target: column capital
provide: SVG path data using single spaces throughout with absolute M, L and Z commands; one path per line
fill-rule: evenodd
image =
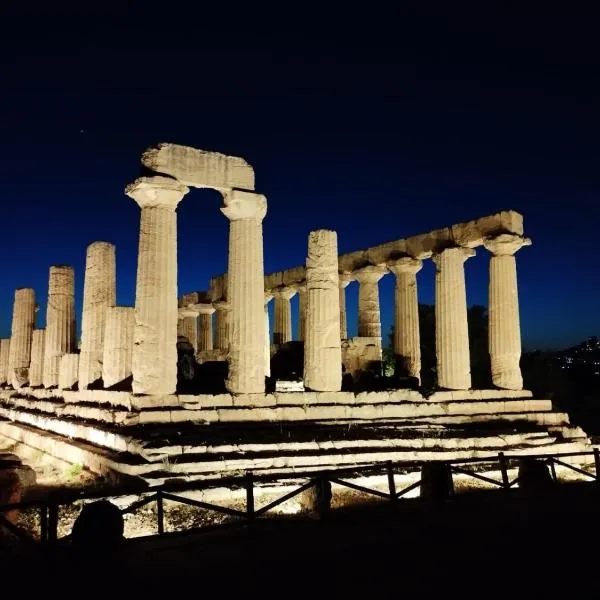
M 265 290 L 264 297 L 265 305 L 269 305 L 267 304 L 272 300 L 274 296 L 272 290 L 268 289 L 270 290 Z
M 214 301 L 212 304 L 216 311 L 227 311 L 231 310 L 231 306 L 229 302 L 225 300 L 217 300 L 219 301 Z
M 152 207 L 163 207 L 175 209 L 185 194 L 189 193 L 189 188 L 176 180 L 168 177 L 160 176 L 152 177 L 139 177 L 125 187 L 125 194 L 133 199 L 141 208 Z
M 185 306 L 187 307 L 179 308 L 178 311 L 178 319 L 181 319 L 187 317 L 196 317 L 201 313 L 193 307 L 191 306 Z
M 495 256 L 499 256 L 514 255 L 522 246 L 529 246 L 532 244 L 531 239 L 514 234 L 509 234 L 505 233 L 494 236 L 486 237 L 483 243 L 484 247 Z
M 388 269 L 397 276 L 397 275 L 405 273 L 412 274 L 418 273 L 422 268 L 422 260 L 417 259 L 412 257 L 406 256 L 391 261 L 387 263 Z
M 252 219 L 262 221 L 267 213 L 267 201 L 264 195 L 249 191 L 243 190 L 233 189 L 223 194 L 223 205 L 220 211 L 231 221 Z
M 281 298 L 289 300 L 298 292 L 297 287 L 293 286 L 284 286 L 284 287 L 272 289 L 270 293 L 276 298 Z
M 360 283 L 376 283 L 389 271 L 385 265 L 369 265 L 364 267 L 357 270 L 353 271 L 352 276 Z
M 475 250 L 471 248 L 459 246 L 455 246 L 441 250 L 433 255 L 432 259 L 438 268 L 440 267 L 439 260 L 442 256 L 450 256 L 458 260 L 462 263 L 476 254 Z
M 339 287 L 343 289 L 347 287 L 355 278 L 353 274 L 353 273 L 346 271 L 339 273 Z

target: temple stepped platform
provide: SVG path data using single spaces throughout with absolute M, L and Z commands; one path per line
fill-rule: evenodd
M 152 485 L 171 480 L 199 480 L 251 470 L 260 475 L 362 466 L 385 461 L 425 461 L 486 457 L 501 451 L 512 454 L 551 454 L 589 450 L 589 441 L 582 430 L 571 426 L 567 414 L 553 411 L 551 401 L 533 399 L 530 393 L 493 390 L 436 393 L 426 398 L 416 391 L 402 390 L 361 393 L 279 393 L 273 394 L 193 396 L 184 395 L 138 396 L 125 392 L 24 389 L 0 391 L 0 435 L 100 473 L 110 472 L 139 478 Z

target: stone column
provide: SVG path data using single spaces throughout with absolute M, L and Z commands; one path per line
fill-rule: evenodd
M 194 347 L 194 353 L 199 351 L 198 318 L 199 312 L 196 310 L 189 307 L 185 308 L 180 308 L 178 312 L 178 335 L 186 338 L 188 342 Z
M 309 233 L 308 255 L 306 263 L 307 283 L 307 301 L 306 334 L 304 353 L 304 384 L 307 389 L 318 391 L 341 391 L 342 369 L 340 328 L 339 288 L 337 235 L 335 231 L 319 230 Z
M 79 362 L 79 377 L 78 386 L 80 390 L 87 389 L 89 385 L 99 380 L 102 376 L 102 367 L 106 312 L 107 308 L 115 305 L 116 297 L 115 245 L 107 242 L 99 241 L 91 244 L 87 247 L 84 286 L 82 321 L 81 348 Z
M 32 387 L 40 387 L 43 383 L 43 369 L 44 353 L 45 329 L 34 329 L 32 335 L 31 360 L 29 370 L 29 385 Z
M 105 389 L 121 383 L 132 376 L 132 356 L 135 321 L 135 308 L 116 306 L 107 308 L 106 315 L 106 325 L 104 341 L 103 362 L 102 376 Z
M 0 339 L 0 385 L 6 384 L 8 380 L 8 366 L 10 350 L 10 338 Z
M 71 352 L 76 348 L 76 335 L 74 305 L 74 271 L 72 266 L 50 266 L 49 286 L 46 321 L 44 350 L 43 373 L 43 384 L 45 388 L 54 387 L 58 385 L 59 372 L 61 356 Z
M 208 351 L 213 350 L 213 329 L 212 316 L 216 309 L 210 304 L 200 304 L 196 307 L 199 312 L 199 332 L 198 351 Z
M 394 350 L 396 357 L 396 370 L 398 375 L 408 376 L 416 378 L 420 381 L 421 359 L 419 321 L 417 284 L 416 275 L 422 268 L 422 261 L 411 257 L 403 257 L 388 263 L 388 268 L 396 275 L 395 296 Z
M 297 285 L 298 299 L 298 341 L 305 341 L 306 317 L 306 284 Z
M 215 348 L 223 351 L 227 351 L 229 347 L 229 327 L 230 307 L 227 301 L 222 300 L 214 303 L 213 304 L 216 310 L 216 314 L 215 319 L 216 323 Z
M 136 289 L 134 343 L 132 358 L 133 392 L 140 394 L 171 394 L 175 392 L 177 380 L 177 236 L 176 207 L 188 190 L 186 186 L 171 178 L 156 176 L 139 178 L 127 186 L 125 193 L 136 201 L 141 209 L 140 229 Z
M 20 288 L 15 291 L 13 310 L 11 337 L 7 376 L 7 383 L 18 389 L 26 385 L 29 380 L 29 367 L 31 359 L 31 343 L 35 320 L 36 307 L 34 290 L 30 288 Z
M 340 331 L 341 339 L 348 339 L 346 304 L 346 288 L 354 279 L 351 273 L 345 272 L 339 274 L 339 295 L 340 317 Z
M 473 249 L 461 247 L 451 247 L 434 255 L 433 260 L 436 266 L 435 293 L 436 348 L 438 387 L 453 390 L 468 390 L 471 385 L 470 363 L 464 261 L 476 254 Z
M 291 307 L 290 300 L 295 295 L 297 290 L 292 287 L 285 287 L 272 290 L 275 301 L 275 305 L 273 343 L 277 345 L 283 344 L 293 339 L 292 332 Z
M 521 390 L 524 385 L 520 368 L 521 346 L 516 260 L 514 255 L 521 247 L 531 245 L 531 239 L 511 234 L 501 234 L 493 238 L 487 238 L 483 244 L 492 254 L 490 261 L 489 302 L 489 349 L 493 384 L 501 389 Z
M 77 383 L 78 372 L 79 354 L 71 353 L 61 355 L 60 360 L 58 384 L 58 388 L 62 390 L 70 390 L 74 388 Z
M 230 324 L 229 371 L 227 389 L 233 393 L 264 393 L 265 387 L 264 356 L 265 335 L 264 314 L 264 275 L 262 221 L 266 215 L 267 205 L 265 197 L 257 193 L 240 190 L 232 190 L 224 196 L 224 206 L 220 209 L 230 221 L 227 293 L 231 309 Z
M 388 270 L 384 265 L 371 265 L 361 268 L 353 273 L 354 277 L 359 283 L 358 314 L 358 337 L 365 337 L 378 338 L 381 346 L 381 324 L 379 294 L 378 282 Z
M 265 377 L 270 377 L 271 375 L 270 363 L 271 357 L 271 341 L 270 330 L 269 307 L 269 302 L 272 300 L 273 296 L 269 291 L 265 291 L 265 303 L 264 307 L 265 315 L 265 340 L 264 349 L 265 371 Z

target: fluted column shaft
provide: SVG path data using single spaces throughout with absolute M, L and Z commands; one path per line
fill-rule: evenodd
M 485 239 L 484 245 L 492 254 L 490 261 L 489 300 L 489 317 L 488 340 L 493 384 L 501 389 L 520 390 L 524 387 L 520 366 L 521 348 L 517 276 L 515 253 L 521 247 L 532 244 L 530 239 L 510 234 L 502 234 L 492 238 Z
M 229 326 L 230 306 L 225 300 L 214 303 L 216 311 L 215 322 L 216 320 L 215 331 L 215 348 L 219 350 L 227 351 L 229 347 Z
M 233 393 L 264 393 L 265 388 L 264 339 L 265 332 L 264 317 L 264 275 L 262 221 L 267 209 L 265 197 L 256 193 L 239 190 L 233 190 L 224 196 L 224 206 L 220 209 L 230 221 L 227 296 L 231 307 L 230 322 L 229 373 L 226 388 Z
M 102 378 L 102 367 L 106 313 L 107 307 L 114 306 L 116 299 L 116 283 L 115 246 L 107 242 L 98 241 L 91 244 L 87 247 L 83 303 L 81 346 L 79 362 L 79 389 L 87 389 L 89 385 Z
M 353 273 L 354 277 L 359 283 L 358 314 L 358 337 L 365 337 L 378 338 L 381 345 L 381 327 L 380 306 L 378 282 L 388 270 L 382 265 L 371 265 L 358 270 Z
M 308 254 L 306 263 L 307 283 L 307 299 L 306 336 L 304 348 L 304 384 L 307 389 L 318 391 L 341 391 L 342 371 L 340 325 L 339 286 L 337 236 L 336 231 L 319 230 L 309 233 Z
M 471 248 L 453 247 L 444 250 L 434 256 L 433 260 L 436 266 L 435 292 L 436 348 L 438 387 L 447 389 L 464 390 L 471 388 L 470 363 L 464 261 L 476 254 Z
M 396 276 L 395 297 L 394 351 L 396 356 L 397 365 L 397 374 L 410 376 L 420 380 L 421 358 L 418 301 L 416 274 L 422 269 L 422 261 L 409 257 L 404 257 L 387 264 L 389 268 Z
M 40 387 L 43 383 L 43 373 L 44 351 L 45 329 L 34 329 L 32 335 L 31 360 L 29 370 L 29 385 L 32 387 Z
M 126 194 L 133 198 L 141 208 L 140 228 L 136 290 L 134 341 L 132 358 L 133 392 L 141 394 L 171 394 L 175 392 L 177 380 L 177 238 L 176 207 L 188 191 L 187 187 L 172 179 L 158 176 L 139 178 L 126 188 Z
M 132 357 L 135 322 L 135 308 L 115 306 L 107 308 L 106 313 L 102 376 L 105 389 L 120 383 L 132 376 Z
M 283 344 L 293 339 L 292 332 L 291 305 L 290 300 L 296 293 L 296 288 L 284 288 L 272 290 L 275 301 L 274 328 L 274 344 Z
M 298 297 L 298 341 L 305 341 L 306 321 L 306 285 L 301 285 L 297 287 Z
M 178 315 L 179 316 L 178 323 L 178 335 L 186 338 L 188 342 L 194 347 L 194 353 L 198 352 L 199 348 L 199 326 L 198 320 L 199 315 L 198 311 L 193 310 L 187 309 L 180 309 Z
M 10 350 L 10 338 L 0 339 L 0 385 L 6 384 L 8 380 L 8 366 Z
M 215 311 L 214 307 L 210 304 L 205 306 L 199 307 L 199 328 L 198 347 L 198 351 L 208 351 L 213 350 L 213 327 L 212 316 Z
M 64 390 L 73 389 L 77 383 L 78 373 L 79 354 L 71 353 L 65 353 L 60 358 L 58 388 Z
M 47 388 L 57 386 L 61 359 L 62 355 L 73 352 L 76 348 L 76 336 L 74 302 L 74 271 L 72 266 L 50 266 L 49 287 L 46 321 L 43 369 L 43 385 Z
M 11 338 L 7 377 L 8 383 L 17 389 L 27 384 L 29 380 L 29 368 L 31 357 L 31 343 L 35 320 L 35 313 L 36 307 L 34 290 L 30 288 L 22 288 L 15 291 L 13 310 Z
M 340 318 L 340 333 L 341 339 L 348 339 L 347 321 L 346 304 L 346 289 L 347 287 L 353 279 L 352 275 L 349 273 L 339 273 L 339 296 Z

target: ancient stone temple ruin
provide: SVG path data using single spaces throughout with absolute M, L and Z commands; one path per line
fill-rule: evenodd
M 516 251 L 532 242 L 524 235 L 522 215 L 508 211 L 340 255 L 335 231 L 317 230 L 310 233 L 300 267 L 264 274 L 263 226 L 268 226 L 267 198 L 255 189 L 254 169 L 242 158 L 165 143 L 145 151 L 141 160 L 148 174 L 131 182 L 124 191 L 141 208 L 135 307 L 116 306 L 115 246 L 105 241 L 93 241 L 87 249 L 80 344 L 76 338 L 73 267 L 50 265 L 45 329 L 35 329 L 35 291 L 26 287 L 15 291 L 11 338 L 0 341 L 0 435 L 100 473 L 110 471 L 154 484 L 169 480 L 200 480 L 248 470 L 271 474 L 353 467 L 387 461 L 448 459 L 487 456 L 494 453 L 535 454 L 584 451 L 589 442 L 583 431 L 570 425 L 566 414 L 554 411 L 551 402 L 524 390 L 519 364 L 521 352 L 516 263 Z M 198 284 L 199 291 L 177 294 L 177 208 L 180 201 L 194 202 L 193 188 L 213 188 L 222 195 L 221 213 L 229 220 L 228 272 Z M 464 263 L 477 252 L 489 253 L 489 351 L 491 368 L 489 389 L 472 389 Z M 418 275 L 427 259 L 435 264 L 435 335 L 437 386 L 432 391 L 421 387 Z M 396 375 L 386 378 L 382 372 L 382 336 L 379 281 L 384 277 L 394 277 Z M 358 287 L 357 336 L 349 338 L 346 292 L 352 282 Z M 296 295 L 298 332 L 294 336 L 291 299 Z M 274 302 L 273 319 L 268 318 L 270 302 Z

